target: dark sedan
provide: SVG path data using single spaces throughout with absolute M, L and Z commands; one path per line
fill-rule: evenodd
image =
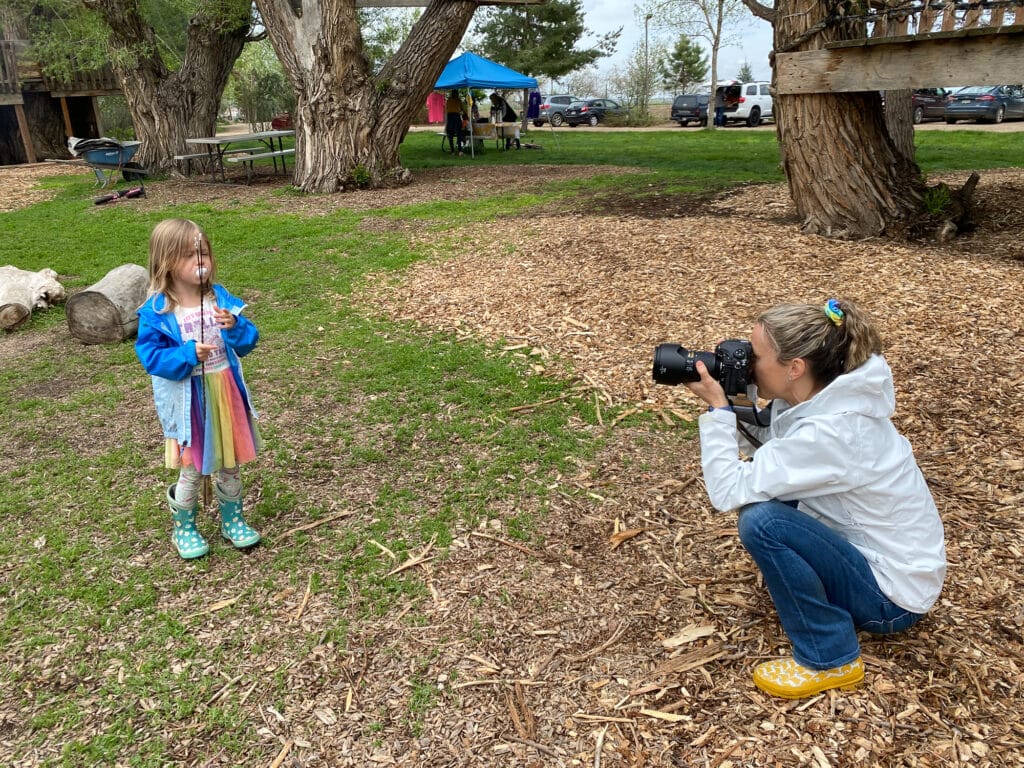
M 945 88 L 924 88 L 912 90 L 912 122 L 917 125 L 927 118 L 944 119 L 946 102 L 953 92 Z
M 566 108 L 563 121 L 572 127 L 582 124 L 587 124 L 591 126 L 595 126 L 611 117 L 624 118 L 628 116 L 628 109 L 609 99 L 589 99 L 572 103 Z
M 979 122 L 1001 123 L 1004 118 L 1024 118 L 1024 88 L 1020 85 L 1001 85 L 999 86 L 970 86 L 959 90 L 947 100 L 944 112 L 945 123 L 953 124 L 959 120 L 975 120 Z

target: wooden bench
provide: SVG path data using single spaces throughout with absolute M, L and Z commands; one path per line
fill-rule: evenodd
M 493 135 L 482 135 L 475 133 L 472 137 L 474 151 L 482 151 L 484 147 L 484 141 L 488 138 L 493 138 Z M 442 152 L 448 152 L 449 145 L 447 133 L 442 131 L 436 134 L 441 137 L 441 146 Z M 468 148 L 470 137 L 468 130 L 464 135 L 463 140 L 464 140 L 463 147 Z
M 210 159 L 212 155 L 208 152 L 199 152 L 201 153 L 183 154 L 175 155 L 173 158 L 175 162 L 186 162 L 186 171 L 189 176 L 192 172 L 192 161 L 200 161 L 204 166 Z M 251 148 L 237 148 L 233 149 L 226 149 L 220 154 L 227 155 L 250 152 Z
M 260 152 L 251 150 L 243 150 L 233 156 L 226 158 L 227 162 L 235 164 L 240 163 L 244 164 L 247 176 L 247 184 L 251 182 L 254 161 L 269 158 L 273 158 L 275 174 L 277 171 L 277 158 L 281 157 L 282 172 L 287 171 L 285 158 L 294 155 L 294 148 L 282 149 L 284 150 L 268 151 Z

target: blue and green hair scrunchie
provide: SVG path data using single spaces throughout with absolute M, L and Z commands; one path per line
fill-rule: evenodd
M 844 314 L 837 299 L 829 299 L 824 308 L 824 312 L 831 322 L 837 327 L 842 327 L 844 320 Z

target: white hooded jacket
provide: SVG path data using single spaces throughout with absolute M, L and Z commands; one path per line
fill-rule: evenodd
M 766 500 L 799 501 L 799 509 L 829 526 L 857 548 L 867 560 L 883 593 L 897 605 L 915 613 L 925 613 L 939 597 L 946 570 L 943 526 L 929 490 L 913 456 L 911 446 L 889 420 L 895 409 L 895 396 L 890 368 L 882 357 L 875 355 L 855 370 L 840 376 L 809 400 L 791 407 L 782 400 L 773 401 L 770 426 L 759 431 L 764 443 L 748 463 L 738 458 L 739 437 L 735 414 L 721 408 L 702 415 L 699 421 L 704 479 L 712 505 L 721 512 Z

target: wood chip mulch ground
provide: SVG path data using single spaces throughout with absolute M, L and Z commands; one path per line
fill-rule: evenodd
M 757 661 L 789 652 L 758 574 L 736 540 L 733 516 L 713 512 L 701 487 L 698 442 L 671 428 L 655 434 L 616 427 L 606 454 L 565 483 L 586 493 L 552 503 L 544 535 L 549 546 L 538 570 L 536 557 L 469 536 L 453 560 L 465 563 L 470 592 L 498 587 L 490 577 L 473 576 L 480 564 L 501 563 L 515 592 L 492 649 L 476 667 L 467 648 L 453 651 L 449 662 L 479 684 L 459 689 L 464 707 L 491 732 L 493 764 L 919 766 L 1024 764 L 1024 728 L 1020 724 L 1024 655 L 1023 540 L 1019 519 L 1023 497 L 1024 323 L 1019 307 L 1024 275 L 1024 171 L 983 172 L 980 188 L 981 228 L 945 246 L 887 241 L 839 242 L 799 234 L 784 185 L 751 186 L 708 200 L 652 194 L 646 199 L 581 200 L 566 212 L 510 219 L 458 233 L 460 257 L 439 246 L 436 260 L 413 267 L 403 281 L 371 293 L 394 317 L 501 345 L 506 354 L 528 355 L 541 371 L 577 379 L 585 396 L 618 412 L 603 419 L 607 428 L 629 411 L 655 410 L 669 426 L 689 425 L 700 410 L 681 388 L 654 386 L 650 376 L 652 349 L 664 340 L 710 350 L 721 337 L 747 336 L 759 310 L 782 301 L 824 302 L 829 296 L 849 297 L 869 309 L 883 330 L 898 389 L 897 425 L 910 438 L 944 517 L 949 559 L 948 585 L 932 614 L 912 631 L 892 639 L 863 637 L 869 675 L 863 689 L 789 704 L 759 694 L 748 677 Z M 967 173 L 944 179 L 958 187 Z
M 609 441 L 601 455 L 553 484 L 542 509 L 496 510 L 498 520 L 488 528 L 459 531 L 447 559 L 434 562 L 427 547 L 412 572 L 427 585 L 431 599 L 414 607 L 429 622 L 414 626 L 391 614 L 353 622 L 346 650 L 317 644 L 306 659 L 289 661 L 295 695 L 259 715 L 270 735 L 288 741 L 279 764 L 346 766 L 815 766 L 1024 766 L 1024 592 L 1024 545 L 1019 516 L 1024 497 L 1024 327 L 1019 298 L 1024 279 L 1024 170 L 982 173 L 980 230 L 946 245 L 887 241 L 840 242 L 800 235 L 784 185 L 756 185 L 706 199 L 673 195 L 652 186 L 647 198 L 602 196 L 441 234 L 421 228 L 407 236 L 438 256 L 410 268 L 396 287 L 390 274 L 371 282 L 363 297 L 371 311 L 496 345 L 497 354 L 525 356 L 539 374 L 569 377 L 601 413 L 599 429 Z M 832 295 L 856 300 L 871 312 L 883 331 L 897 384 L 897 424 L 911 441 L 944 518 L 949 560 L 948 584 L 931 614 L 911 631 L 892 638 L 862 637 L 868 675 L 862 688 L 789 703 L 760 694 L 749 680 L 754 664 L 789 651 L 762 583 L 736 538 L 735 517 L 712 511 L 700 480 L 698 443 L 689 430 L 699 407 L 680 389 L 650 383 L 651 351 L 662 340 L 710 350 L 719 338 L 747 335 L 760 309 L 785 300 L 822 302 Z M 423 176 L 404 194 L 433 200 L 457 185 L 474 195 L 470 168 Z M 313 595 L 292 631 L 318 632 L 336 608 L 329 595 Z M 503 522 L 521 511 L 538 513 L 537 543 L 527 546 L 512 537 Z M 410 727 L 409 704 L 425 681 L 439 688 L 439 699 Z M 622 417 L 638 410 L 656 412 L 664 429 L 634 428 Z M 362 206 L 358 193 L 322 205 Z M 318 203 L 304 200 L 297 204 L 313 215 Z

